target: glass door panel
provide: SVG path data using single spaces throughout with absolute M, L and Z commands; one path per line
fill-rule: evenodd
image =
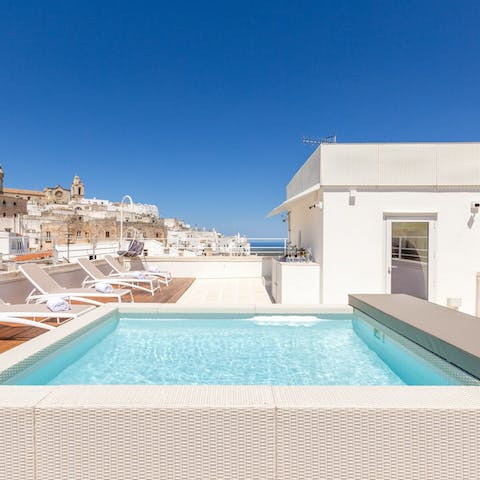
M 391 293 L 402 293 L 412 295 L 424 299 L 428 299 L 429 233 L 429 221 L 391 221 Z

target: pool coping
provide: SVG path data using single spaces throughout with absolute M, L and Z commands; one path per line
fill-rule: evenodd
M 405 386 L 188 386 L 117 385 L 53 386 L 20 386 L 0 385 L 0 445 L 7 477 L 34 480 L 54 478 L 140 478 L 259 479 L 286 480 L 310 478 L 340 479 L 347 478 L 479 478 L 478 452 L 480 448 L 480 387 L 472 386 L 425 387 Z M 237 313 L 241 314 L 298 313 L 352 313 L 350 306 L 214 305 L 112 304 L 103 306 L 0 355 L 1 372 L 35 360 L 55 343 L 68 341 L 114 313 Z
M 477 341 L 480 337 L 480 319 L 461 312 L 404 294 L 360 294 L 356 295 L 349 295 L 349 304 L 382 324 L 477 378 L 480 378 L 480 345 Z

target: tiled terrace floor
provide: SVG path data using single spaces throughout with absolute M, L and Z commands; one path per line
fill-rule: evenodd
M 175 278 L 168 287 L 162 285 L 159 291 L 156 292 L 154 296 L 144 292 L 138 293 L 134 293 L 135 302 L 156 303 L 176 303 L 181 296 L 189 289 L 195 279 L 191 278 Z M 0 353 L 8 350 L 45 332 L 45 330 L 33 327 L 23 326 L 12 324 L 0 324 Z M 48 321 L 49 324 L 56 325 L 56 321 Z
M 230 305 L 247 304 L 267 304 L 272 303 L 261 278 L 235 278 L 225 279 L 196 279 L 193 284 L 178 301 L 177 303 L 185 305 L 198 304 L 226 304 Z

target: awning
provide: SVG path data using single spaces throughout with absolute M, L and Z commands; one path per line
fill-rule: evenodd
M 268 213 L 267 217 L 271 217 L 290 209 L 288 208 L 295 202 L 302 199 L 310 194 L 320 190 L 320 184 L 318 183 L 313 186 L 294 196 L 284 202 Z

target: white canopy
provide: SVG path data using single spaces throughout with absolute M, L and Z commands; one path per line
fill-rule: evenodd
M 295 202 L 302 199 L 308 195 L 315 192 L 320 190 L 320 184 L 318 183 L 311 187 L 288 199 L 268 213 L 267 217 L 271 217 L 281 213 L 288 210 L 291 205 Z

